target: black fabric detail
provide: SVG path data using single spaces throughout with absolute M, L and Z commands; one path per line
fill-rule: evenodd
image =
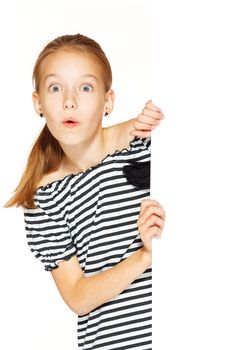
M 123 172 L 127 179 L 129 183 L 133 185 L 138 188 L 145 189 L 149 189 L 150 187 L 150 161 L 142 162 L 132 161 L 130 165 L 127 165 L 123 167 Z

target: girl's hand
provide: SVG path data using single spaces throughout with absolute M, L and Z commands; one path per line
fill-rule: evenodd
M 144 108 L 143 109 L 141 114 L 139 114 L 136 120 L 133 125 L 134 125 L 134 129 L 130 132 L 130 135 L 139 136 L 137 137 L 144 138 L 151 137 L 151 131 L 155 129 L 160 123 L 161 119 L 164 119 L 164 115 L 159 107 L 155 106 L 152 102 L 152 100 L 151 100 L 146 103 Z
M 152 238 L 156 237 L 160 238 L 162 233 L 165 221 L 165 212 L 160 203 L 155 200 L 147 199 L 143 199 L 141 202 L 141 206 L 140 211 L 139 218 L 137 222 L 139 233 L 140 231 L 140 236 L 144 246 L 143 247 L 147 253 L 152 254 Z

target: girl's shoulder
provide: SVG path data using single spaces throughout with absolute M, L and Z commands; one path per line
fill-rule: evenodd
M 45 186 L 49 184 L 50 183 L 60 180 L 64 178 L 66 174 L 65 174 L 60 170 L 62 169 L 58 169 L 48 174 L 44 174 L 42 178 L 39 182 L 37 186 L 37 188 Z
M 133 136 L 128 133 L 132 130 L 132 126 L 126 125 L 126 123 L 119 123 L 121 124 L 114 125 L 110 127 L 108 127 L 108 129 L 106 133 L 106 142 L 109 155 L 113 153 L 117 150 L 126 149 L 129 147 L 130 142 L 132 142 L 134 138 Z

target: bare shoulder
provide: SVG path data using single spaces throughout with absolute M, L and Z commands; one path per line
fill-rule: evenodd
M 130 130 L 131 132 L 134 128 L 134 122 L 137 120 L 134 118 L 122 123 L 116 124 L 107 128 L 106 129 L 106 139 L 110 149 L 111 149 L 112 146 L 112 152 L 113 152 L 117 149 L 119 150 L 124 148 L 128 148 L 129 144 L 134 138 L 134 136 L 130 135 Z
M 39 188 L 39 187 L 48 185 L 48 184 L 53 182 L 56 181 L 63 179 L 65 175 L 66 174 L 62 173 L 60 169 L 58 169 L 48 174 L 44 174 L 37 187 Z

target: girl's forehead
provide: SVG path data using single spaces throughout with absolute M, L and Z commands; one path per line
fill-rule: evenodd
M 43 61 L 42 62 L 43 68 L 47 67 L 52 65 L 58 67 L 66 66 L 70 66 L 72 64 L 75 66 L 85 66 L 85 65 L 93 68 L 94 69 L 98 69 L 99 64 L 97 62 L 91 54 L 88 54 L 84 52 L 77 51 L 74 51 L 58 50 L 54 52 L 45 57 Z
M 69 72 L 73 72 L 79 74 L 90 74 L 98 76 L 100 79 L 102 76 L 102 70 L 100 65 L 93 55 L 83 52 L 76 50 L 63 50 L 59 49 L 45 57 L 41 63 L 39 71 L 40 78 L 46 77 L 48 75 L 55 74 L 65 74 Z

